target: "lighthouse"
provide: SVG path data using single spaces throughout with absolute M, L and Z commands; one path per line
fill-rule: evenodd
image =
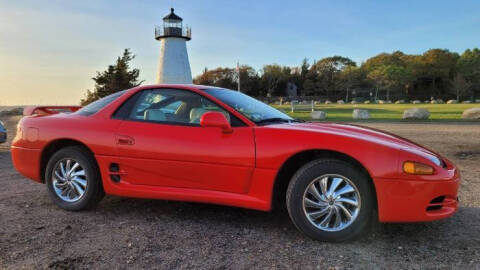
M 163 18 L 163 26 L 155 26 L 155 39 L 160 41 L 160 52 L 157 79 L 157 83 L 176 84 L 192 84 L 192 78 L 186 44 L 191 38 L 191 28 L 182 25 L 183 19 L 174 13 L 174 9 L 171 7 L 171 12 Z

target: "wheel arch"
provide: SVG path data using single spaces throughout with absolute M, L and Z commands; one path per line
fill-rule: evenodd
M 314 160 L 321 159 L 337 159 L 346 162 L 361 171 L 369 180 L 370 185 L 375 195 L 375 207 L 378 208 L 377 193 L 373 180 L 368 170 L 361 162 L 349 155 L 341 152 L 327 149 L 309 149 L 294 154 L 287 159 L 282 165 L 278 171 L 275 180 L 272 195 L 272 208 L 283 208 L 285 205 L 285 197 L 289 182 L 295 173 L 304 165 Z
M 48 162 L 54 153 L 58 151 L 63 148 L 73 146 L 78 146 L 83 148 L 89 152 L 93 156 L 96 162 L 93 151 L 85 144 L 77 140 L 69 138 L 60 138 L 62 139 L 57 139 L 50 142 L 44 147 L 41 153 L 40 164 L 40 181 L 45 184 L 45 172 Z M 97 165 L 98 168 L 98 162 Z

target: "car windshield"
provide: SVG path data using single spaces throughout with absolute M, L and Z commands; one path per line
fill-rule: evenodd
M 215 88 L 211 88 L 204 91 L 213 96 L 231 107 L 252 121 L 258 124 L 263 124 L 277 122 L 290 122 L 295 120 L 286 114 L 262 102 L 240 92 L 225 89 Z
M 119 97 L 124 94 L 127 90 L 123 90 L 110 95 L 100 99 L 92 103 L 91 103 L 77 111 L 76 114 L 87 116 L 93 115 L 99 111 Z

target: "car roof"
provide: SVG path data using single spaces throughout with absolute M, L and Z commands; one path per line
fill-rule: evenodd
M 178 89 L 193 89 L 197 90 L 216 89 L 226 89 L 220 87 L 204 85 L 188 84 L 151 84 L 149 85 L 144 85 L 133 88 L 132 89 L 142 90 L 146 89 L 157 88 L 166 88 L 166 87 Z

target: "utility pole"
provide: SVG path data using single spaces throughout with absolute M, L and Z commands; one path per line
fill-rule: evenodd
M 237 59 L 237 64 L 236 69 L 238 76 L 238 87 L 237 91 L 240 92 L 241 92 L 241 86 L 240 73 L 240 69 L 239 62 Z

